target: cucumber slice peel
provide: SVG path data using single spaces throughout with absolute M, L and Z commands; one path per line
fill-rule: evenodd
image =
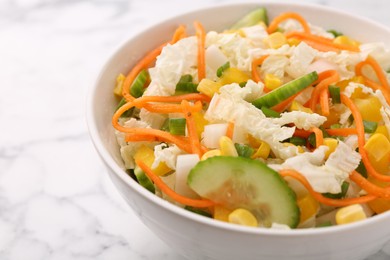
M 188 176 L 187 183 L 191 189 L 198 193 L 201 197 L 209 199 L 230 209 L 243 208 L 252 212 L 263 226 L 270 227 L 272 223 L 285 224 L 294 229 L 298 224 L 300 215 L 296 200 L 295 194 L 280 175 L 263 163 L 259 161 L 241 157 L 215 156 L 200 162 L 192 169 Z
M 308 87 L 318 79 L 318 75 L 316 71 L 310 73 L 296 79 L 285 84 L 280 87 L 273 90 L 269 92 L 252 102 L 253 105 L 259 108 L 263 106 L 272 107 L 278 104 Z
M 259 23 L 260 22 L 264 22 L 267 26 L 268 24 L 268 17 L 267 10 L 264 8 L 259 8 L 252 11 L 236 22 L 230 29 L 233 30 L 237 30 L 244 27 L 248 27 L 253 26 Z

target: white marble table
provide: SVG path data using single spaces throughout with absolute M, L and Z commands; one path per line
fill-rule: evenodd
M 85 98 L 87 90 L 111 52 L 123 41 L 141 29 L 182 12 L 209 5 L 235 1 L 215 0 L 198 0 L 194 1 L 174 0 L 87 0 L 83 1 L 49 0 L 0 0 L 0 260 L 21 260 L 76 259 L 80 260 L 127 259 L 182 259 L 144 226 L 127 206 L 111 184 L 88 136 L 85 120 Z M 390 26 L 390 0 L 367 0 L 349 1 L 333 0 L 307 0 L 306 2 L 320 3 L 363 15 Z M 389 245 L 369 260 L 390 259 L 390 245 Z

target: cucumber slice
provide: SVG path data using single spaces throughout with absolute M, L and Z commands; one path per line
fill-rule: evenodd
M 151 180 L 149 179 L 145 173 L 140 167 L 136 166 L 134 170 L 134 175 L 135 175 L 137 180 L 139 184 L 148 190 L 153 193 L 155 193 L 155 187 Z
M 315 81 L 318 79 L 318 75 L 316 71 L 310 73 L 296 79 L 285 84 L 280 87 L 273 90 L 264 95 L 252 102 L 253 105 L 259 108 L 263 106 L 272 107 L 280 103 L 290 97 L 296 94 L 302 90 L 308 87 Z
M 270 227 L 272 223 L 285 224 L 294 229 L 298 224 L 300 213 L 296 201 L 295 193 L 278 173 L 259 161 L 241 157 L 216 156 L 200 162 L 190 171 L 187 181 L 189 187 L 199 194 L 201 197 L 209 199 L 230 209 L 243 208 L 252 212 L 263 226 Z
M 232 30 L 236 30 L 244 27 L 248 27 L 253 26 L 257 24 L 262 21 L 263 22 L 267 25 L 268 25 L 268 19 L 267 10 L 264 8 L 260 8 L 256 9 L 246 15 L 234 24 L 230 29 Z

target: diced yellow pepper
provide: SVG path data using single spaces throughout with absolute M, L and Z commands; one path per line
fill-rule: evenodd
M 330 108 L 330 112 L 328 116 L 327 115 L 327 119 L 323 125 L 324 128 L 329 128 L 331 125 L 339 123 L 341 111 L 343 110 L 339 110 L 338 107 L 334 106 L 331 106 Z
M 233 142 L 230 138 L 226 136 L 222 136 L 219 140 L 219 144 L 221 153 L 221 155 L 226 156 L 238 156 L 238 154 Z
M 285 44 L 287 44 L 287 40 L 284 34 L 280 32 L 276 32 L 271 34 L 266 38 L 266 41 L 270 47 L 270 48 L 277 49 L 284 45 Z
M 202 155 L 201 160 L 205 160 L 211 157 L 218 156 L 222 155 L 221 154 L 221 150 L 217 149 L 213 149 L 213 150 L 208 151 Z
M 247 82 L 251 77 L 246 73 L 236 68 L 227 68 L 223 73 L 218 82 L 222 85 L 224 85 L 234 83 L 238 83 Z
M 260 147 L 262 143 L 262 141 L 256 138 L 249 134 L 247 136 L 248 141 L 250 146 L 256 148 Z
M 139 160 L 143 162 L 150 168 L 151 168 L 154 173 L 159 176 L 162 176 L 166 174 L 171 171 L 172 171 L 164 162 L 160 162 L 160 164 L 154 169 L 153 170 L 152 165 L 155 159 L 154 152 L 151 148 L 145 145 L 142 145 L 137 151 L 134 156 L 134 160 Z
M 382 106 L 380 102 L 377 97 L 371 96 L 370 97 L 363 99 L 359 99 L 361 98 L 354 99 L 354 102 L 362 116 L 363 120 L 377 122 L 381 121 L 382 119 L 380 112 L 380 109 Z
M 231 210 L 219 205 L 216 205 L 215 207 L 214 205 L 213 216 L 214 219 L 226 222 L 229 222 L 228 217 L 232 210 Z
M 279 87 L 283 84 L 282 80 L 278 78 L 278 77 L 273 74 L 266 74 L 264 79 L 264 83 L 267 89 L 271 90 L 275 89 Z
M 334 152 L 338 145 L 338 140 L 337 140 L 333 138 L 324 138 L 323 142 L 323 146 L 324 145 L 328 147 L 328 149 L 325 154 L 325 159 L 327 159 L 328 158 L 330 154 Z
M 385 125 L 381 125 L 379 126 L 378 126 L 375 132 L 375 133 L 379 133 L 384 135 L 384 137 L 385 135 L 387 139 L 390 140 L 388 131 L 386 126 Z
M 255 227 L 257 227 L 259 224 L 255 216 L 249 211 L 245 209 L 241 208 L 235 210 L 228 215 L 228 219 L 229 223 L 232 223 L 240 225 Z
M 307 220 L 313 216 L 317 214 L 320 206 L 317 200 L 315 200 L 308 192 L 305 196 L 299 199 L 298 199 L 297 203 L 300 210 L 300 223 L 304 223 Z
M 114 92 L 114 94 L 121 97 L 122 95 L 122 86 L 124 81 L 126 77 L 122 74 L 119 74 L 116 79 L 116 85 L 113 92 Z
M 362 206 L 358 204 L 352 204 L 354 205 L 347 206 L 339 209 L 336 214 L 335 219 L 337 224 L 339 225 L 351 223 L 362 220 L 366 219 L 367 217 Z
M 363 77 L 361 76 L 355 76 L 350 79 L 339 81 L 340 82 L 336 83 L 336 86 L 339 86 L 341 91 L 344 91 L 347 86 L 352 82 L 356 83 L 365 84 L 365 81 Z M 361 98 L 366 98 L 370 95 L 368 93 L 364 93 L 361 88 L 356 88 L 352 94 L 351 97 L 352 99 Z
M 196 130 L 199 138 L 201 138 L 202 133 L 204 132 L 204 128 L 209 122 L 204 118 L 204 114 L 200 112 L 195 112 L 194 111 L 193 116 L 195 123 Z
M 343 35 L 336 37 L 333 41 L 333 43 L 337 44 L 341 44 L 351 46 L 355 46 L 357 47 L 361 44 L 358 41 L 354 40 L 347 36 Z
M 300 103 L 299 102 L 294 100 L 291 104 L 289 108 L 287 109 L 291 112 L 292 111 L 300 111 L 312 114 L 314 112 L 311 109 L 304 106 Z
M 223 85 L 219 82 L 216 82 L 206 78 L 201 80 L 197 87 L 197 90 L 202 93 L 210 97 L 212 97 L 214 94 L 219 92 L 219 90 L 222 86 Z
M 379 172 L 385 174 L 387 174 L 389 170 L 390 146 L 390 143 L 388 139 L 387 139 L 385 135 L 379 133 L 375 133 L 369 138 L 364 147 L 368 155 L 368 157 L 373 167 Z
M 390 210 L 390 200 L 387 199 L 377 198 L 367 203 L 370 208 L 376 213 L 379 214 Z M 388 183 L 377 180 L 371 177 L 368 177 L 368 180 L 372 183 L 378 186 L 383 188 L 389 185 L 388 184 Z
M 269 144 L 263 141 L 261 141 L 261 143 L 257 150 L 252 156 L 252 158 L 258 158 L 267 159 L 269 155 L 271 150 Z
M 286 42 L 290 45 L 288 46 L 298 46 L 301 42 L 301 40 L 294 38 L 290 38 L 286 40 L 288 41 Z
M 305 152 L 302 146 L 296 146 L 298 149 L 298 153 L 302 153 Z M 286 142 L 282 144 L 286 147 L 289 146 L 295 146 L 295 145 L 291 143 Z

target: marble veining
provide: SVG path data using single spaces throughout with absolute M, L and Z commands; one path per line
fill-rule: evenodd
M 0 0 L 0 183 L 0 259 L 9 260 L 27 259 L 32 260 L 71 259 L 90 260 L 117 259 L 174 260 L 183 258 L 173 251 L 146 228 L 118 194 L 108 178 L 103 165 L 95 152 L 88 135 L 85 120 L 85 102 L 87 89 L 94 81 L 101 67 L 116 47 L 135 33 L 153 24 L 182 12 L 211 5 L 235 2 L 240 0 L 199 0 L 195 1 L 169 0 L 162 1 L 156 0 L 81 0 Z M 322 4 L 360 14 L 390 27 L 390 2 L 386 0 L 357 0 L 353 2 L 344 0 L 305 0 L 305 2 Z M 390 258 L 390 245 L 388 245 L 368 260 L 384 260 Z

